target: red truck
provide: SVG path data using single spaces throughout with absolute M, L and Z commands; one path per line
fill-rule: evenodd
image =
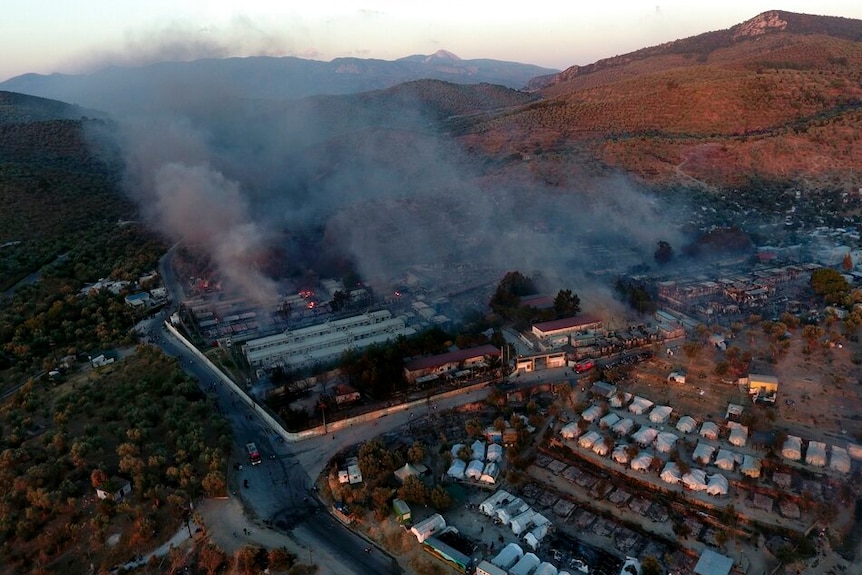
M 576 373 L 583 373 L 595 367 L 595 362 L 592 360 L 585 360 L 575 364 L 574 369 Z

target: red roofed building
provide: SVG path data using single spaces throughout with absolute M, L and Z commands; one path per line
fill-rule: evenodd
M 534 324 L 532 328 L 532 332 L 537 338 L 542 339 L 555 336 L 568 335 L 579 332 L 602 329 L 603 325 L 603 321 L 598 317 L 589 315 L 578 315 L 573 317 Z
M 404 369 L 406 378 L 411 384 L 419 378 L 434 375 L 440 375 L 453 371 L 467 369 L 484 365 L 485 357 L 501 357 L 501 349 L 487 343 L 486 345 L 449 352 L 443 354 L 417 359 L 406 363 Z

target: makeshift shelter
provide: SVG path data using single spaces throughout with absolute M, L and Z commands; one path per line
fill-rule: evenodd
M 678 439 L 677 435 L 671 432 L 660 432 L 655 439 L 655 449 L 660 453 L 669 453 L 672 449 Z
M 482 440 L 477 440 L 471 445 L 472 455 L 472 460 L 478 460 L 483 461 L 485 458 L 485 444 Z
M 535 527 L 528 533 L 524 537 L 524 541 L 534 552 L 538 547 L 543 538 L 547 535 L 549 528 L 548 523 L 543 525 L 539 525 Z
M 512 519 L 509 524 L 512 531 L 515 535 L 520 535 L 527 530 L 528 527 L 532 525 L 533 518 L 537 513 L 533 510 L 529 508 L 528 509 Z
M 846 449 L 836 446 L 832 446 L 829 467 L 833 470 L 843 473 L 849 473 L 851 469 L 851 463 L 850 458 Z
M 694 418 L 686 415 L 681 417 L 677 423 L 676 427 L 680 432 L 687 433 L 693 432 L 696 428 L 697 424 Z
M 712 456 L 715 451 L 715 447 L 711 445 L 699 442 L 692 453 L 692 459 L 697 462 L 706 465 L 711 461 Z
M 486 464 L 481 476 L 478 480 L 484 483 L 495 484 L 500 472 L 500 468 L 499 463 L 493 461 Z
M 492 462 L 500 461 L 502 459 L 503 451 L 503 446 L 499 444 L 494 443 L 487 445 L 486 453 L 486 457 L 487 461 Z
M 669 406 L 655 406 L 650 413 L 649 418 L 652 423 L 662 424 L 667 422 L 673 410 L 673 408 Z
M 593 452 L 600 456 L 605 456 L 610 452 L 610 447 L 603 437 L 594 443 L 591 448 Z
M 578 444 L 581 448 L 588 449 L 592 448 L 593 444 L 601 439 L 601 435 L 596 431 L 590 431 L 590 432 L 581 437 L 578 441 Z
M 788 435 L 782 447 L 782 457 L 789 460 L 796 461 L 800 460 L 802 455 L 802 447 L 801 438 L 797 436 Z
M 760 460 L 754 457 L 746 454 L 744 455 L 740 470 L 742 474 L 752 478 L 759 478 L 761 471 Z
M 653 457 L 650 453 L 642 452 L 633 458 L 631 464 L 631 469 L 638 471 L 644 471 L 648 470 L 653 461 Z
M 616 446 L 612 454 L 612 459 L 616 462 L 621 464 L 625 464 L 629 462 L 629 457 L 627 447 L 627 445 L 620 444 Z
M 589 422 L 592 422 L 601 417 L 603 413 L 603 408 L 599 405 L 593 405 L 587 409 L 580 415 L 583 419 Z
M 575 439 L 579 437 L 582 432 L 576 422 L 571 422 L 562 427 L 560 433 L 563 439 Z
M 651 401 L 646 399 L 639 396 L 635 396 L 632 402 L 628 407 L 628 410 L 632 413 L 637 415 L 641 415 L 651 408 L 655 404 Z
M 728 481 L 722 474 L 713 474 L 708 477 L 708 483 L 706 487 L 707 494 L 714 496 L 722 496 L 728 494 Z
M 748 429 L 746 426 L 732 421 L 727 424 L 730 430 L 728 441 L 733 445 L 739 447 L 743 446 L 747 443 L 748 433 Z
M 477 480 L 480 478 L 484 469 L 484 463 L 480 460 L 472 460 L 468 465 L 464 473 L 467 478 Z
M 643 427 L 633 434 L 632 439 L 637 443 L 643 447 L 650 445 L 658 435 L 658 431 L 650 427 L 646 426 Z
M 532 575 L 558 575 L 558 571 L 555 566 L 547 562 L 543 562 L 535 570 Z
M 530 575 L 541 562 L 535 554 L 528 552 L 513 566 L 509 570 L 510 575 Z
M 707 489 L 706 475 L 704 471 L 699 469 L 693 469 L 682 476 L 682 483 L 687 488 L 694 491 L 701 491 Z
M 514 543 L 508 543 L 491 561 L 492 564 L 502 569 L 507 570 L 517 562 L 524 556 L 524 552 L 518 544 Z
M 719 429 L 718 425 L 713 422 L 707 421 L 701 425 L 700 434 L 704 438 L 712 440 L 717 440 L 719 433 Z
M 821 467 L 826 465 L 826 443 L 815 441 L 810 441 L 806 453 L 806 463 L 810 465 Z
M 457 479 L 464 479 L 465 476 L 466 464 L 462 459 L 455 458 L 447 472 L 447 475 Z
M 419 477 L 421 474 L 419 469 L 407 462 L 404 466 L 396 470 L 394 474 L 399 481 L 402 485 L 409 477 Z
M 721 448 L 718 452 L 715 463 L 720 469 L 727 471 L 732 471 L 736 462 L 736 455 L 731 451 Z
M 669 484 L 677 484 L 681 480 L 682 476 L 679 468 L 676 463 L 672 462 L 668 462 L 664 467 L 660 475 L 661 480 Z
M 624 418 L 619 420 L 616 424 L 612 426 L 612 430 L 616 435 L 621 436 L 626 436 L 631 432 L 634 427 L 634 423 L 632 419 L 628 418 Z
M 609 403 L 611 407 L 618 408 L 628 404 L 632 399 L 632 393 L 624 392 L 621 394 L 618 392 L 609 399 Z
M 512 500 L 513 496 L 505 490 L 501 489 L 480 503 L 479 508 L 482 513 L 488 516 L 494 515 L 498 507 Z
M 416 524 L 411 528 L 411 532 L 415 535 L 420 543 L 424 542 L 430 536 L 446 527 L 445 519 L 439 514 L 435 514 Z
M 509 524 L 513 518 L 519 515 L 528 509 L 529 509 L 529 505 L 519 498 L 516 498 L 506 506 L 502 506 L 497 509 L 496 514 L 499 521 L 504 524 Z
M 622 419 L 615 413 L 611 412 L 602 417 L 599 421 L 599 425 L 604 428 L 610 428 Z

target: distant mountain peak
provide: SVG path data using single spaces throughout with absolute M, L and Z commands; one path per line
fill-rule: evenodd
M 733 41 L 743 38 L 748 38 L 762 35 L 769 32 L 782 31 L 787 29 L 788 23 L 787 19 L 782 18 L 782 14 L 778 11 L 773 10 L 762 13 L 749 20 L 744 22 L 737 27 L 733 36 Z
M 427 63 L 432 62 L 436 60 L 446 60 L 452 62 L 460 62 L 461 58 L 449 51 L 441 49 L 437 51 L 433 54 L 426 57 L 425 62 Z

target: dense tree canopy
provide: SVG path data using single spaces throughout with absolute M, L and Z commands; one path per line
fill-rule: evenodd
M 824 298 L 825 303 L 840 303 L 849 293 L 850 287 L 847 281 L 839 271 L 831 268 L 820 268 L 812 272 L 810 280 L 810 284 L 815 293 Z

